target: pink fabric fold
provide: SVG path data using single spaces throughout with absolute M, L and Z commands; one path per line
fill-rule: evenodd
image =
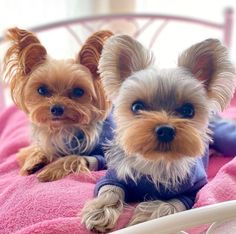
M 23 234 L 41 233 L 48 234 L 50 233 L 55 234 L 65 233 L 82 234 L 89 233 L 81 223 L 81 219 L 77 215 L 81 210 L 87 200 L 93 198 L 93 192 L 96 181 L 104 174 L 104 171 L 97 172 L 93 172 L 90 177 L 81 175 L 71 175 L 61 180 L 52 182 L 44 183 L 39 182 L 35 175 L 27 176 L 24 177 L 19 175 L 19 167 L 16 161 L 16 153 L 20 148 L 29 145 L 29 124 L 25 115 L 15 107 L 11 107 L 0 113 L 0 204 L 0 234 L 12 233 Z M 121 218 L 119 224 L 119 228 L 127 223 L 130 209 Z
M 80 212 L 86 201 L 93 197 L 93 192 L 96 181 L 104 174 L 104 171 L 96 172 L 92 172 L 90 177 L 82 175 L 71 175 L 61 180 L 52 182 L 44 183 L 39 182 L 34 175 L 24 177 L 19 175 L 19 167 L 17 163 L 15 154 L 21 148 L 29 144 L 29 125 L 26 115 L 13 106 L 4 110 L 0 114 L 0 212 L 0 234 L 14 233 L 19 234 L 34 234 L 39 233 L 50 234 L 48 233 L 57 234 L 63 233 L 84 234 L 89 233 L 81 223 L 80 216 L 76 215 Z M 236 199 L 236 158 L 229 162 L 230 158 L 226 158 L 219 156 L 211 158 L 209 174 L 212 179 L 198 194 L 197 200 L 195 207 L 211 204 L 227 200 Z M 129 220 L 134 207 L 127 207 L 118 222 L 117 229 L 125 226 Z M 218 172 L 219 167 L 226 163 Z
M 227 163 L 219 170 L 214 178 L 206 185 L 201 189 L 197 195 L 196 202 L 194 206 L 195 207 L 199 207 L 214 204 L 220 202 L 231 200 L 235 200 L 236 198 L 236 159 L 235 157 Z

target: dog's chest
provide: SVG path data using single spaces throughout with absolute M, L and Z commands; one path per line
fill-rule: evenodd
M 55 149 L 57 153 L 61 156 L 64 156 L 70 154 L 81 155 L 89 152 L 90 148 L 90 146 L 89 146 L 85 135 L 82 131 L 78 130 L 73 133 L 74 132 L 65 132 L 59 135 L 53 135 L 51 138 L 51 143 Z
M 140 177 L 134 181 L 129 177 L 125 182 L 125 188 L 127 189 L 126 193 L 128 198 L 132 199 L 132 202 L 139 201 L 151 200 L 162 199 L 169 199 L 173 198 L 177 196 L 187 195 L 191 195 L 195 196 L 196 192 L 204 185 L 207 183 L 206 168 L 206 164 L 209 157 L 208 155 L 208 151 L 207 149 L 205 155 L 196 159 L 195 162 L 189 170 L 189 172 L 185 178 L 180 180 L 173 181 L 173 180 L 166 181 L 166 183 L 156 183 L 157 180 L 150 176 L 151 175 L 140 174 Z

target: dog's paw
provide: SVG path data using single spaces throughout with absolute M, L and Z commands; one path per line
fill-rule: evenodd
M 89 172 L 88 168 L 87 167 L 87 162 L 84 158 L 77 155 L 69 155 L 71 156 L 67 156 L 60 158 L 53 162 L 47 165 L 37 176 L 38 180 L 42 182 L 48 182 L 58 180 L 72 173 Z
M 64 169 L 58 168 L 53 166 L 53 165 L 50 164 L 48 165 L 37 175 L 37 179 L 41 182 L 48 182 L 58 180 L 62 178 L 68 174 L 66 173 L 65 173 Z
M 29 147 L 24 148 L 17 153 L 17 158 L 21 168 L 20 169 L 20 175 L 22 175 L 24 176 L 32 174 L 36 172 L 42 168 L 46 165 L 47 165 L 48 161 L 47 157 L 40 151 L 38 147 L 31 146 Z
M 27 164 L 23 166 L 20 170 L 20 175 L 24 176 L 33 174 L 44 167 L 47 164 L 43 162 L 39 162 L 39 163 L 27 165 Z
M 82 221 L 85 225 L 88 230 L 97 232 L 102 233 L 106 233 L 114 228 L 117 221 L 122 211 L 123 207 L 123 202 L 114 194 L 115 196 L 108 199 L 102 195 L 101 195 L 93 200 L 89 201 L 85 206 L 82 211 Z
M 136 208 L 134 212 L 134 214 L 129 223 L 128 226 L 130 226 L 141 223 L 147 221 L 155 219 L 172 214 L 173 214 L 186 209 L 184 205 L 179 200 L 175 199 L 166 202 L 159 200 L 147 202 L 143 202 L 139 204 Z

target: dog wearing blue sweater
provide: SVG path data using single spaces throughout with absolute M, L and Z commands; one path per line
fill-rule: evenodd
M 54 59 L 47 53 L 46 49 L 35 34 L 27 30 L 16 28 L 12 28 L 7 31 L 6 36 L 10 44 L 5 56 L 4 61 L 5 79 L 9 84 L 13 101 L 20 109 L 26 113 L 29 118 L 31 125 L 31 144 L 27 147 L 22 148 L 16 155 L 20 168 L 20 175 L 30 175 L 38 171 L 37 178 L 42 182 L 46 182 L 58 180 L 72 173 L 80 173 L 104 169 L 106 165 L 103 152 L 103 144 L 112 137 L 112 124 L 110 115 L 111 105 L 105 94 L 100 77 L 97 73 L 97 68 L 104 41 L 113 34 L 108 31 L 98 31 L 91 35 L 85 42 L 75 59 Z
M 180 55 L 177 68 L 161 70 L 155 67 L 152 53 L 144 48 L 138 41 L 126 35 L 117 35 L 108 39 L 104 47 L 99 64 L 99 69 L 104 87 L 107 94 L 114 103 L 114 117 L 116 125 L 115 139 L 111 141 L 107 154 L 108 171 L 102 179 L 96 184 L 95 191 L 96 198 L 86 204 L 82 213 L 82 220 L 88 229 L 100 232 L 107 232 L 114 227 L 122 211 L 124 203 L 139 202 L 128 225 L 132 225 L 149 220 L 189 209 L 193 206 L 197 192 L 207 183 L 206 171 L 209 154 L 209 146 L 215 147 L 219 151 L 224 148 L 224 140 L 227 140 L 227 133 L 216 113 L 223 110 L 231 100 L 235 87 L 235 72 L 233 66 L 228 57 L 227 49 L 216 39 L 208 39 L 192 46 Z M 222 138 L 222 133 L 224 137 L 221 142 L 222 146 L 215 146 L 213 142 L 220 142 L 216 139 Z M 229 148 L 233 145 L 236 139 L 232 139 L 227 142 Z M 232 126 L 236 132 L 235 124 L 231 122 L 226 122 L 226 126 Z M 229 153 L 236 153 L 235 146 L 234 151 Z

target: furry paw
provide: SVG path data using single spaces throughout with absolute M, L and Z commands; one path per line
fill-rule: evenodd
M 24 175 L 23 176 L 32 174 L 44 167 L 48 162 L 48 160 L 45 154 L 36 146 L 31 146 L 21 149 L 17 155 L 17 158 L 21 168 L 20 169 L 20 175 Z
M 174 199 L 167 202 L 166 202 L 159 200 L 147 202 L 143 202 L 139 204 L 136 208 L 134 212 L 134 214 L 129 223 L 128 226 L 131 226 L 140 223 L 158 218 L 172 214 L 182 211 L 186 209 L 182 202 L 176 199 Z
M 70 155 L 72 156 L 68 156 L 60 158 L 45 167 L 37 176 L 38 180 L 42 182 L 48 182 L 58 180 L 72 173 L 89 172 L 88 168 L 87 167 L 87 161 L 82 157 L 75 155 Z
M 119 195 L 110 191 L 111 192 L 101 194 L 101 195 L 93 200 L 89 201 L 85 206 L 82 211 L 82 221 L 85 225 L 88 230 L 97 232 L 102 233 L 106 233 L 112 229 L 113 229 L 123 209 L 123 203 Z

